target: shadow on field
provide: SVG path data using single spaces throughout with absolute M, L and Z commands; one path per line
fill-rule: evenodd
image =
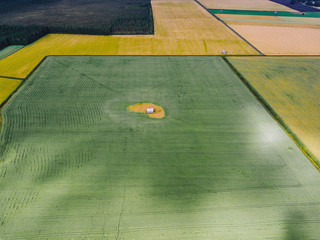
M 306 233 L 306 231 L 304 227 L 304 223 L 305 217 L 302 212 L 298 211 L 293 211 L 289 212 L 286 218 L 286 227 L 285 240 L 305 240 L 309 239 Z

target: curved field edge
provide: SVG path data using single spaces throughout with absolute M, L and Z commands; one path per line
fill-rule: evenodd
M 259 92 L 250 82 L 250 81 L 245 78 L 237 68 L 235 64 L 233 64 L 228 58 L 230 57 L 225 57 L 224 59 L 225 61 L 230 67 L 234 72 L 242 81 L 248 88 L 252 93 L 262 104 L 274 119 L 278 122 L 283 129 L 288 135 L 296 144 L 317 170 L 320 171 L 320 161 L 309 149 L 290 127 L 283 119 L 273 108 L 268 102 Z
M 2 238 L 10 240 L 29 237 L 41 239 L 68 238 L 91 238 L 154 239 L 166 238 L 183 239 L 206 239 L 211 236 L 221 239 L 259 239 L 274 238 L 289 239 L 301 223 L 296 221 L 296 216 L 303 220 L 305 230 L 297 231 L 314 237 L 319 233 L 318 224 L 320 190 L 318 173 L 295 145 L 256 100 L 238 78 L 219 57 L 120 57 L 49 57 L 5 107 L 5 132 L 1 132 L 1 140 L 6 139 L 6 146 L 1 145 L 5 160 L 0 166 L 2 208 L 0 209 Z M 127 106 L 141 100 L 146 99 L 166 107 L 167 117 L 159 121 L 154 121 L 146 117 L 128 112 Z M 274 143 L 267 137 L 270 130 L 276 132 L 278 142 Z

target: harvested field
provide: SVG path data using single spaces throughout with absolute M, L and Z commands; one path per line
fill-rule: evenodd
M 226 50 L 228 54 L 251 55 L 258 54 L 253 48 L 220 22 L 214 18 L 205 10 L 193 1 L 179 1 L 175 2 L 161 1 L 152 2 L 154 16 L 155 28 L 155 36 L 143 36 L 139 35 L 131 36 L 105 36 L 71 35 L 55 34 L 49 35 L 34 43 L 0 62 L 0 75 L 14 77 L 25 78 L 40 61 L 47 55 L 220 55 L 222 50 Z
M 0 226 L 1 238 L 5 240 L 30 239 L 215 239 L 223 240 L 246 239 L 258 240 L 273 239 L 290 239 L 294 236 L 301 236 L 305 239 L 316 239 L 320 234 L 320 206 L 320 175 L 296 146 L 239 80 L 221 58 L 217 57 L 48 57 L 2 110 L 3 126 L 0 137 L 0 157 L 3 161 L 0 165 L 0 197 L 2 204 L 0 210 Z M 157 120 L 129 112 L 127 106 L 145 99 L 165 106 L 166 118 Z
M 233 26 L 237 25 L 246 26 L 252 26 L 252 25 L 256 26 L 258 25 L 262 27 L 262 26 L 277 27 L 281 28 L 282 27 L 289 28 L 312 29 L 320 29 L 320 25 L 311 24 L 297 23 L 293 23 L 285 21 L 273 22 L 269 21 L 257 20 L 245 20 L 237 19 L 239 20 L 229 19 L 225 19 L 224 21 L 229 25 L 233 25 Z
M 309 18 L 293 17 L 282 17 L 280 18 L 289 23 L 301 24 L 305 24 L 318 25 L 319 27 L 320 23 L 320 19 L 318 18 Z
M 218 17 L 228 24 L 249 25 L 258 25 L 256 24 L 267 26 L 292 27 L 315 28 L 319 28 L 320 23 L 320 19 L 318 18 L 312 18 L 292 17 L 270 16 L 248 15 L 223 14 L 216 14 Z
M 9 46 L 4 49 L 0 51 L 0 60 L 7 57 L 8 56 L 14 53 L 24 47 L 25 46 L 19 45 L 11 45 L 13 46 Z
M 273 109 L 283 120 L 293 132 L 301 141 L 303 146 L 313 155 L 318 159 L 318 164 L 320 167 L 320 130 L 319 126 L 320 120 L 320 85 L 319 78 L 320 72 L 319 68 L 320 64 L 320 58 L 312 57 L 301 57 L 297 58 L 289 57 L 276 57 L 248 58 L 229 58 L 231 62 L 236 68 L 259 93 Z
M 270 23 L 266 23 L 266 26 L 261 23 L 247 23 L 241 24 L 239 21 L 234 23 L 229 23 L 229 25 L 245 38 L 258 49 L 262 52 L 267 55 L 320 55 L 320 45 L 318 44 L 320 41 L 320 33 L 318 25 L 304 27 L 297 24 L 295 28 L 293 25 L 287 26 L 270 26 Z
M 216 9 L 245 10 L 251 10 L 272 11 L 294 11 L 292 9 L 277 3 L 267 0 L 227 0 L 229 1 L 221 0 L 199 0 L 206 8 L 211 9 Z
M 3 103 L 19 85 L 21 82 L 20 80 L 16 80 L 12 79 L 2 78 L 0 76 L 0 105 L 1 107 Z

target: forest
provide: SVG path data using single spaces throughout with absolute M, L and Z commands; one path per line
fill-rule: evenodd
M 50 33 L 81 34 L 100 35 L 123 34 L 153 34 L 153 21 L 152 10 L 150 0 L 83 0 L 79 1 L 67 0 L 1 0 L 0 5 L 0 49 L 10 45 L 27 45 Z

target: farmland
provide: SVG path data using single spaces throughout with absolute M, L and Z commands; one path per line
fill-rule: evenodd
M 0 105 L 1 107 L 3 103 L 7 98 L 7 97 L 11 95 L 11 94 L 18 86 L 21 82 L 20 80 L 16 80 L 12 79 L 2 78 L 0 76 Z
M 268 0 L 230 0 L 226 1 L 218 0 L 200 0 L 200 1 L 206 8 L 211 9 L 221 9 L 242 10 L 251 10 L 272 11 L 296 11 L 292 9 L 281 4 L 276 3 Z
M 0 62 L 0 76 L 4 76 L 24 78 L 30 73 L 45 56 L 50 55 L 216 55 L 221 54 L 221 50 L 226 50 L 228 54 L 251 55 L 259 54 L 248 44 L 220 22 L 214 18 L 200 6 L 192 1 L 177 1 L 173 2 L 165 1 L 154 1 L 152 6 L 154 17 L 155 31 L 154 35 L 145 36 L 143 35 L 100 36 L 78 35 L 51 34 L 41 39 L 33 44 L 27 46 L 20 51 L 1 61 Z
M 24 46 L 20 45 L 11 45 L 13 46 L 9 46 L 4 49 L 0 51 L 0 60 L 10 55 L 19 50 Z
M 248 40 L 256 47 L 265 54 L 270 55 L 320 55 L 320 48 L 319 44 L 317 44 L 320 40 L 320 33 L 319 28 L 300 27 L 299 25 L 293 26 L 292 25 L 286 26 L 266 26 L 260 23 L 251 23 L 247 24 L 229 24 L 229 25 Z
M 237 69 L 258 92 L 273 109 L 283 120 L 291 130 L 300 140 L 304 149 L 313 155 L 319 166 L 320 152 L 320 130 L 319 126 L 320 118 L 320 99 L 319 101 L 320 92 L 319 72 L 320 57 L 303 57 L 299 58 L 289 57 L 284 58 L 278 57 L 252 58 L 244 58 L 230 58 L 231 62 Z M 255 68 L 250 67 L 254 64 Z
M 160 239 L 232 239 L 291 239 L 294 235 L 302 239 L 316 239 L 319 234 L 320 174 L 251 94 L 220 57 L 142 57 L 124 56 L 86 57 L 48 57 L 2 110 L 3 126 L 1 133 L 0 197 L 2 204 L 0 211 L 0 230 L 2 239 Z M 167 116 L 162 119 L 152 119 L 145 115 L 130 112 L 127 107 L 140 102 L 152 102 L 164 108 Z
M 69 0 L 2 0 L 0 3 L 0 49 L 9 45 L 15 45 L 20 44 L 27 45 L 44 36 L 51 33 L 88 34 L 98 34 L 102 35 L 119 34 L 153 34 L 153 21 L 150 0 L 120 0 L 116 1 L 108 0 L 83 0 L 79 1 Z
M 233 29 L 247 40 L 254 46 L 266 55 L 320 55 L 320 48 L 318 43 L 320 40 L 320 18 L 318 13 L 304 17 L 301 15 L 294 16 L 296 15 L 279 14 L 279 16 L 273 15 L 237 15 L 230 12 L 223 12 L 227 14 L 218 14 L 217 16 L 227 23 Z
M 59 240 L 65 239 L 192 240 L 210 239 L 225 240 L 317 240 L 320 235 L 320 101 L 319 67 L 320 63 L 320 16 L 316 9 L 302 14 L 305 9 L 314 9 L 299 3 L 290 4 L 288 0 L 144 0 L 0 0 L 0 49 L 11 44 L 0 53 L 0 240 L 36 239 Z

